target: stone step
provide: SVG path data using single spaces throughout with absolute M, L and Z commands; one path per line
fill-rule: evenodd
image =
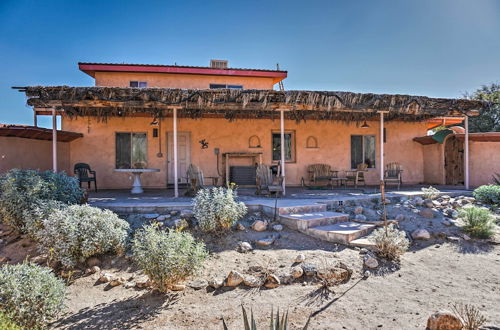
M 315 212 L 293 213 L 290 214 L 280 215 L 280 223 L 292 229 L 304 232 L 309 228 L 333 224 L 348 221 L 349 217 L 347 214 L 339 213 L 337 212 L 323 211 Z
M 373 248 L 376 246 L 375 243 L 374 243 L 367 238 L 365 237 L 361 237 L 357 239 L 355 239 L 349 242 L 349 245 L 362 248 Z
M 314 203 L 310 204 L 304 204 L 288 203 L 285 205 L 280 205 L 280 202 L 278 201 L 277 211 L 277 215 L 284 215 L 302 213 L 319 212 L 323 212 L 327 210 L 327 205 L 325 204 Z M 274 205 L 262 205 L 262 211 L 269 216 L 273 216 L 275 210 Z
M 316 227 L 306 229 L 305 233 L 313 237 L 323 240 L 331 242 L 344 244 L 348 245 L 352 241 L 366 235 L 370 232 L 376 227 L 375 225 L 358 223 L 354 222 L 341 222 L 336 224 Z

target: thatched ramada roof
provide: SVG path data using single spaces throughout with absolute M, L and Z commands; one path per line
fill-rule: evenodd
M 488 106 L 486 103 L 464 99 L 432 98 L 421 96 L 378 94 L 326 91 L 289 91 L 222 89 L 201 89 L 134 88 L 110 87 L 28 86 L 30 87 L 16 87 L 28 97 L 27 104 L 42 112 L 44 108 L 54 108 L 69 116 L 95 116 L 105 120 L 111 116 L 135 116 L 146 115 L 163 117 L 169 115 L 173 107 L 179 107 L 179 117 L 199 118 L 209 116 L 220 116 L 228 119 L 245 118 L 276 118 L 276 109 L 288 109 L 285 117 L 298 121 L 310 119 L 325 120 L 358 121 L 377 117 L 377 111 L 387 111 L 386 118 L 392 120 L 416 121 L 438 116 L 452 116 L 477 115 L 478 111 Z

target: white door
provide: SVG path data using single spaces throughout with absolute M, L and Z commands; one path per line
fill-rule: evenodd
M 178 176 L 179 182 L 186 182 L 186 174 L 188 167 L 190 164 L 190 132 L 177 132 L 177 139 L 178 161 Z M 167 132 L 167 157 L 168 167 L 167 165 L 168 184 L 173 184 L 174 180 L 173 143 L 173 132 Z

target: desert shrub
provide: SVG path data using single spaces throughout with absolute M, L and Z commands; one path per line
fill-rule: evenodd
M 402 254 L 406 252 L 409 246 L 409 241 L 406 237 L 406 233 L 397 229 L 393 224 L 389 224 L 387 228 L 387 235 L 385 227 L 379 228 L 374 231 L 370 238 L 376 245 L 376 253 L 380 256 L 386 258 L 390 260 L 398 260 Z
M 456 317 L 461 321 L 463 325 L 463 329 L 468 330 L 478 330 L 485 324 L 487 320 L 476 307 L 468 304 L 462 304 L 458 303 L 453 305 L 453 311 Z
M 204 244 L 195 240 L 192 235 L 186 232 L 172 231 L 167 232 L 160 230 L 158 226 L 154 225 L 150 225 L 136 232 L 135 236 L 132 243 L 132 249 L 134 261 L 144 272 L 158 289 L 163 292 L 169 289 L 170 286 L 187 278 L 188 276 L 196 274 L 202 267 L 204 261 L 208 255 L 206 250 Z
M 14 322 L 7 317 L 4 313 L 0 312 L 0 329 L 5 330 L 21 330 L 21 328 Z
M 50 320 L 56 316 L 62 309 L 64 305 L 65 291 L 65 287 L 64 282 L 56 277 L 49 268 L 27 263 L 14 265 L 5 265 L 0 268 L 0 307 L 8 319 L 27 329 L 32 329 L 45 328 Z
M 114 213 L 108 210 L 104 210 L 86 205 L 72 205 L 62 209 L 55 209 L 42 223 L 42 227 L 36 234 L 39 242 L 41 251 L 50 255 L 52 260 L 61 262 L 64 267 L 74 267 L 78 262 L 82 262 L 88 257 L 105 253 L 110 252 L 120 253 L 124 252 L 128 234 L 129 224 L 125 221 L 121 219 Z
M 288 318 L 288 311 L 284 313 L 280 313 L 279 307 L 275 315 L 271 309 L 270 313 L 270 317 L 269 330 L 284 330 L 288 329 L 289 325 Z M 250 318 L 248 317 L 248 313 L 242 304 L 242 309 L 243 327 L 244 329 L 253 330 L 257 330 L 257 324 L 252 309 L 250 312 Z M 302 330 L 307 330 L 311 319 L 310 315 L 306 323 L 302 328 Z M 224 318 L 222 318 L 223 326 L 223 330 L 228 330 L 228 328 Z
M 500 185 L 483 185 L 474 190 L 473 195 L 476 199 L 477 200 L 483 203 L 490 204 L 500 204 Z
M 441 191 L 431 186 L 427 187 L 429 188 L 422 187 L 421 190 L 423 193 L 423 198 L 426 199 L 434 199 L 440 196 Z
M 193 211 L 194 215 L 198 221 L 201 229 L 206 232 L 221 232 L 229 229 L 241 218 L 246 214 L 247 209 L 244 203 L 235 201 L 236 193 L 231 189 L 226 189 L 222 187 L 217 187 L 209 189 L 203 189 L 199 190 L 193 202 Z
M 480 207 L 473 206 L 462 208 L 459 212 L 459 216 L 464 223 L 463 229 L 469 234 L 474 237 L 483 238 L 487 238 L 491 237 L 494 233 L 495 224 L 494 221 L 494 217 L 488 209 Z
M 47 201 L 58 201 L 64 204 L 75 204 L 81 201 L 85 192 L 80 187 L 76 178 L 67 176 L 65 173 L 54 173 L 50 171 L 42 172 L 35 170 L 30 170 L 12 169 L 1 177 L 0 182 L 0 216 L 4 222 L 12 226 L 22 232 L 27 232 L 28 228 L 27 222 L 31 221 L 33 215 L 40 215 L 39 210 L 46 208 Z

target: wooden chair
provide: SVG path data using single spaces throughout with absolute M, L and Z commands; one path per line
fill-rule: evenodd
M 204 188 L 204 176 L 202 170 L 197 166 L 193 164 L 188 165 L 187 173 L 188 191 L 186 194 L 191 196 L 192 195 L 196 194 L 197 191 L 203 188 Z
M 363 183 L 364 187 L 366 184 L 364 174 L 366 171 L 368 167 L 368 165 L 364 163 L 360 163 L 362 164 L 358 164 L 356 170 L 346 171 L 346 187 L 349 182 L 353 182 L 355 188 L 358 188 L 357 187 L 359 183 Z
M 74 165 L 74 174 L 76 174 L 78 178 L 80 187 L 81 187 L 82 183 L 83 182 L 87 182 L 88 186 L 88 190 L 91 186 L 91 182 L 94 182 L 95 191 L 97 192 L 96 173 L 95 171 L 91 170 L 90 166 L 88 164 L 84 163 L 78 163 Z
M 399 190 L 402 183 L 402 171 L 403 173 L 402 167 L 399 163 L 395 162 L 387 164 L 384 173 L 384 185 L 391 184 L 397 184 Z
M 282 184 L 283 182 L 283 178 L 280 174 L 280 166 L 278 166 L 278 171 L 275 177 L 269 166 L 262 164 L 258 164 L 256 170 L 256 184 L 257 188 L 256 195 L 269 195 L 273 193 L 278 194 L 283 194 L 283 188 Z
M 315 185 L 322 181 L 330 184 L 332 178 L 338 178 L 338 171 L 331 170 L 331 166 L 326 164 L 313 164 L 309 165 L 307 170 L 309 178 L 309 185 Z

